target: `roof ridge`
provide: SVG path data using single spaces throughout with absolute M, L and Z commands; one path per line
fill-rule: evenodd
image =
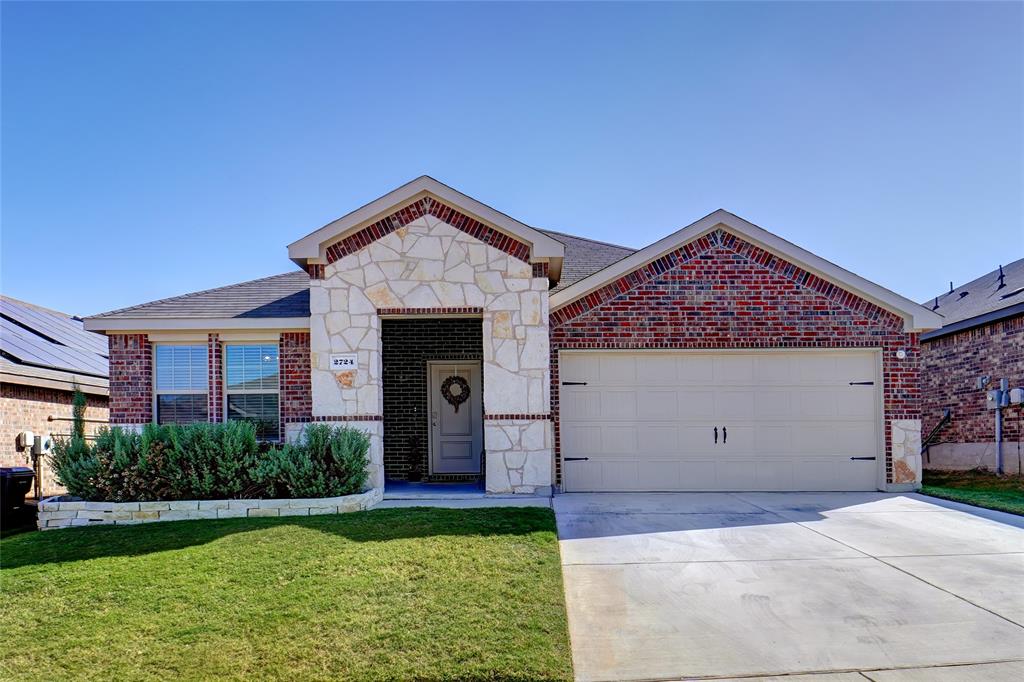
M 547 234 L 553 234 L 572 238 L 621 249 L 636 252 L 638 249 L 595 239 L 544 228 L 534 228 Z
M 263 277 L 236 283 L 168 297 L 104 312 L 89 316 L 99 318 L 131 311 L 137 309 L 157 304 L 186 299 L 216 291 L 221 291 L 293 275 L 300 273 L 304 274 L 302 270 L 295 270 L 289 272 Z

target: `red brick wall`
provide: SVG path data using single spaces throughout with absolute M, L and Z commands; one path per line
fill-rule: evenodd
M 28 451 L 17 450 L 16 443 L 18 434 L 24 431 L 31 431 L 38 435 L 68 436 L 71 432 L 72 424 L 68 419 L 72 416 L 71 405 L 73 392 L 12 384 L 3 384 L 0 388 L 0 466 L 32 466 Z M 106 421 L 108 417 L 108 401 L 105 396 L 87 395 L 86 418 Z M 43 494 L 55 494 L 62 491 L 49 468 L 45 466 L 42 476 Z M 86 434 L 91 435 L 104 424 L 86 423 Z M 50 421 L 51 416 L 59 419 Z
M 717 230 L 551 314 L 552 385 L 551 389 L 556 455 L 556 477 L 560 483 L 559 386 L 558 351 L 562 349 L 875 348 L 882 348 L 887 480 L 891 481 L 890 420 L 920 418 L 918 375 L 920 356 L 917 334 L 904 333 L 902 319 L 733 235 Z M 894 355 L 897 349 L 906 349 L 908 358 L 899 361 Z
M 223 410 L 224 406 L 223 379 L 223 346 L 220 342 L 218 334 L 210 333 L 208 337 L 208 420 L 212 423 L 218 423 L 224 421 Z
M 110 420 L 112 424 L 139 424 L 152 422 L 152 403 L 153 357 L 152 346 L 146 334 L 113 334 L 108 337 L 109 357 Z
M 1011 388 L 1024 386 L 1024 315 L 980 327 L 922 342 L 922 370 L 921 374 L 923 425 L 922 429 L 925 436 L 939 423 L 945 408 L 951 408 L 952 420 L 939 434 L 939 441 L 959 443 L 994 443 L 994 413 L 985 406 L 988 389 L 997 388 L 999 379 L 1008 378 Z M 1004 410 L 1003 434 L 1006 441 L 1022 440 L 1023 407 L 1017 405 Z M 993 381 L 987 390 L 976 389 L 976 377 L 988 375 Z
M 281 410 L 282 424 L 310 421 L 312 412 L 310 334 L 306 332 L 287 332 L 280 335 L 279 357 L 281 382 Z M 282 438 L 285 431 L 282 427 Z

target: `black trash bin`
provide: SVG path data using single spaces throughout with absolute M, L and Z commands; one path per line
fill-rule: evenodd
M 24 506 L 26 494 L 30 491 L 34 477 L 34 469 L 27 467 L 0 467 L 0 505 L 3 515 L 7 516 L 14 510 Z

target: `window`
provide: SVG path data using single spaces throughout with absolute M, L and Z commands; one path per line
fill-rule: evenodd
M 161 424 L 203 422 L 208 420 L 207 392 L 208 383 L 207 347 L 203 345 L 157 345 L 155 353 L 156 364 L 155 397 L 156 421 Z
M 278 348 L 276 344 L 256 345 L 229 345 L 225 346 L 226 382 L 226 415 L 229 420 L 244 420 L 252 422 L 256 426 L 257 437 L 264 440 L 276 440 L 280 439 Z

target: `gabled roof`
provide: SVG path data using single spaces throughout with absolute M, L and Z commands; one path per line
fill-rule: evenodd
M 720 208 L 709 215 L 585 278 L 552 295 L 550 304 L 552 312 L 589 294 L 643 266 L 719 228 L 740 237 L 860 297 L 902 317 L 907 331 L 921 331 L 941 327 L 941 317 L 924 307 L 889 290 L 854 274 L 751 223 Z
M 107 342 L 103 336 L 86 331 L 80 319 L 60 312 L 4 296 L 0 300 L 0 375 L 5 383 L 17 383 L 69 390 L 74 383 L 79 383 L 86 392 L 106 393 L 108 371 Z
M 542 232 L 516 220 L 428 176 L 424 175 L 398 188 L 294 242 L 288 246 L 288 257 L 304 268 L 311 263 L 326 263 L 328 246 L 393 213 L 427 196 L 437 199 L 469 215 L 501 232 L 530 246 L 531 261 L 548 261 L 550 275 L 557 280 L 560 272 L 564 250 L 563 244 Z
M 622 259 L 636 251 L 635 249 L 550 230 L 542 229 L 541 231 L 564 244 L 565 254 L 560 281 L 552 292 L 558 291 Z
M 94 331 L 137 329 L 185 329 L 193 327 L 199 329 L 240 329 L 266 327 L 268 323 L 281 328 L 297 328 L 308 327 L 309 308 L 309 275 L 301 271 L 290 272 L 159 300 L 92 316 L 85 320 L 85 328 Z M 195 320 L 194 324 L 186 324 L 190 320 Z

